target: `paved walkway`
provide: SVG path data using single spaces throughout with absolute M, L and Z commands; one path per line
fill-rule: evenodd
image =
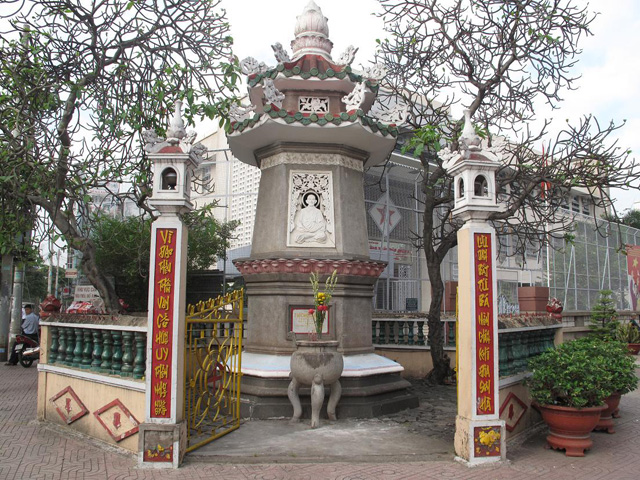
M 583 458 L 567 458 L 563 453 L 545 449 L 544 434 L 535 435 L 520 445 L 511 445 L 508 450 L 509 463 L 499 466 L 468 468 L 455 462 L 449 453 L 434 456 L 432 461 L 406 461 L 406 458 L 385 456 L 360 458 L 344 455 L 344 461 L 335 462 L 320 455 L 316 463 L 305 463 L 308 459 L 276 458 L 260 463 L 250 454 L 226 463 L 208 463 L 204 456 L 192 457 L 178 471 L 158 471 L 137 469 L 134 458 L 79 436 L 64 434 L 60 429 L 35 422 L 36 400 L 36 368 L 0 367 L 0 480 L 29 479 L 170 479 L 185 478 L 274 480 L 279 479 L 329 479 L 352 480 L 385 479 L 506 479 L 510 480 L 531 479 L 638 479 L 640 470 L 640 393 L 636 391 L 623 397 L 621 405 L 621 418 L 616 421 L 616 433 L 612 435 L 601 433 L 594 434 L 594 448 Z M 404 413 L 405 418 L 415 418 L 419 427 L 431 410 L 438 411 L 439 404 Z M 439 390 L 440 401 L 451 393 L 445 390 Z M 440 439 L 450 437 L 450 432 L 445 428 Z M 398 423 L 401 417 L 391 417 L 385 421 Z M 416 430 L 412 424 L 407 431 Z M 256 443 L 265 440 L 256 437 Z

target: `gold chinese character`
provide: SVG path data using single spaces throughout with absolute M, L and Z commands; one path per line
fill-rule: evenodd
M 478 332 L 478 337 L 479 343 L 485 344 L 489 344 L 491 340 L 490 331 L 489 329 L 483 329 Z
M 166 402 L 166 400 L 155 400 L 154 403 L 154 413 L 156 416 L 161 415 L 166 415 L 167 411 Z
M 478 290 L 482 292 L 487 292 L 489 289 L 488 278 L 482 278 L 477 282 L 478 288 Z
M 490 369 L 488 364 L 483 364 L 479 367 L 478 371 L 478 375 L 483 378 L 491 377 L 490 376 Z
M 159 313 L 156 320 L 157 326 L 162 329 L 167 327 L 169 323 L 169 319 L 168 314 L 164 313 Z
M 480 261 L 487 261 L 488 259 L 488 252 L 486 249 L 482 249 L 477 251 L 477 259 Z
M 163 260 L 158 263 L 159 270 L 161 274 L 165 275 L 171 272 L 172 268 L 172 263 L 167 260 Z
M 172 284 L 170 279 L 168 278 L 164 278 L 158 281 L 158 286 L 161 293 L 171 293 Z
M 478 297 L 478 303 L 479 307 L 489 307 L 489 298 L 488 294 L 480 294 Z
M 480 248 L 487 248 L 488 246 L 488 236 L 486 235 L 476 235 L 476 243 L 479 249 Z
M 479 383 L 479 392 L 482 393 L 490 393 L 491 391 L 491 379 L 486 379 L 488 380 L 481 380 Z
M 486 412 L 490 413 L 492 410 L 492 401 L 491 396 L 488 395 L 483 397 L 480 401 L 478 408 L 479 412 Z
M 489 269 L 488 264 L 484 263 L 479 263 L 477 266 L 478 276 L 481 277 L 487 277 Z
M 478 359 L 481 361 L 489 361 L 490 357 L 491 351 L 489 347 L 482 347 L 478 349 Z
M 155 341 L 157 344 L 164 345 L 168 344 L 169 337 L 168 333 L 170 333 L 166 330 L 162 331 L 156 332 Z
M 480 312 L 478 316 L 478 324 L 482 326 L 489 326 L 490 322 L 489 321 L 489 313 L 487 312 Z
M 171 243 L 174 232 L 173 230 L 161 230 L 160 233 L 164 244 Z
M 157 299 L 157 305 L 160 310 L 168 310 L 169 308 L 169 296 L 159 296 Z
M 157 348 L 155 351 L 155 356 L 156 360 L 162 361 L 166 361 L 168 358 L 169 349 L 165 347 L 161 347 L 163 348 Z
M 158 382 L 154 387 L 154 392 L 157 397 L 161 398 L 165 398 L 167 395 L 167 382 Z
M 155 375 L 156 379 L 160 380 L 166 378 L 168 378 L 168 365 L 157 365 L 154 370 L 155 370 Z
M 160 248 L 159 253 L 159 257 L 164 259 L 169 258 L 173 255 L 173 248 L 171 248 L 167 245 L 162 245 Z

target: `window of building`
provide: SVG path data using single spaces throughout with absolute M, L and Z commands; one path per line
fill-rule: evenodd
M 482 175 L 478 175 L 474 182 L 474 196 L 481 197 L 485 197 L 489 196 L 487 179 Z

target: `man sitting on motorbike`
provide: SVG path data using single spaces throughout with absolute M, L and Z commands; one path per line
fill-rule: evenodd
M 24 305 L 25 316 L 22 321 L 21 327 L 24 335 L 38 342 L 39 317 L 33 311 L 33 307 L 30 305 Z M 11 366 L 15 366 L 18 362 L 18 354 L 16 350 L 17 341 L 10 355 L 8 362 L 4 365 Z

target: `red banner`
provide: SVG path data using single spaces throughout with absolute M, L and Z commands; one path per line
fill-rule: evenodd
M 150 418 L 170 418 L 171 402 L 171 392 L 172 337 L 173 323 L 174 291 L 177 229 L 157 229 L 155 241 L 155 271 L 154 278 L 153 319 L 152 340 L 151 401 Z
M 492 275 L 492 255 L 491 234 L 474 233 L 475 296 L 476 364 L 477 415 L 487 415 L 495 413 L 494 383 L 495 379 L 494 370 L 493 292 Z

